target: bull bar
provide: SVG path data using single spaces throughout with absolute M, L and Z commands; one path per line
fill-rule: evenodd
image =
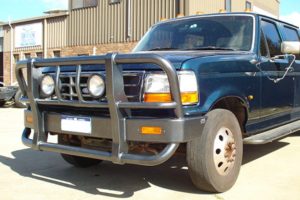
M 61 58 L 36 60 L 32 59 L 18 63 L 16 69 L 16 76 L 23 94 L 22 101 L 27 102 L 30 107 L 30 112 L 33 119 L 33 123 L 32 127 L 26 127 L 23 132 L 22 137 L 23 144 L 34 149 L 61 153 L 91 158 L 111 161 L 118 164 L 123 164 L 125 163 L 152 166 L 160 164 L 169 159 L 175 152 L 181 142 L 186 142 L 200 135 L 203 127 L 206 121 L 206 117 L 201 116 L 188 119 L 184 116 L 180 93 L 179 83 L 176 70 L 170 62 L 159 55 L 146 53 L 124 54 L 112 53 L 100 56 Z M 40 105 L 47 105 L 86 108 L 108 108 L 110 115 L 109 121 L 111 125 L 110 133 L 111 131 L 112 147 L 111 152 L 107 152 L 47 142 L 47 130 L 45 130 L 45 117 L 46 113 L 40 111 Z M 129 102 L 124 92 L 124 86 L 122 74 L 122 64 L 128 64 L 130 63 L 135 64 L 142 63 L 155 64 L 167 74 L 173 101 L 168 103 L 157 103 Z M 128 123 L 136 124 L 142 123 L 145 121 L 140 119 L 135 123 L 135 119 L 127 119 L 132 109 L 172 109 L 175 115 L 175 119 L 166 119 L 162 122 L 169 131 L 168 126 L 172 126 L 171 131 L 178 129 L 178 133 L 171 133 L 174 135 L 168 135 L 162 139 L 162 142 L 167 143 L 166 147 L 159 153 L 155 155 L 143 155 L 128 153 L 128 148 L 127 144 L 128 138 L 136 138 L 130 132 L 135 130 L 128 128 Z M 106 77 L 106 90 L 107 102 L 88 102 L 83 99 L 80 89 L 79 84 L 82 65 L 95 65 L 100 64 L 105 65 Z M 62 100 L 59 89 L 59 78 L 61 66 L 76 66 L 76 91 L 78 95 L 78 101 Z M 55 95 L 59 98 L 55 100 L 40 99 L 39 94 L 39 85 L 43 67 L 50 67 L 55 67 Z M 27 83 L 22 71 L 25 67 L 27 70 Z M 33 128 L 34 132 L 33 139 L 29 139 Z M 153 141 L 160 141 L 158 135 Z M 24 114 L 28 113 L 28 109 Z M 142 140 L 139 135 L 140 142 Z

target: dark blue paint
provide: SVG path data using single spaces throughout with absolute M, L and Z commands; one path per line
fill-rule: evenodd
M 282 28 L 285 23 L 262 15 L 250 14 L 254 16 L 256 21 L 255 34 L 255 42 L 253 50 L 248 52 L 228 51 L 165 51 L 150 52 L 159 55 L 170 61 L 177 70 L 192 70 L 196 73 L 200 93 L 199 96 L 200 101 L 198 105 L 184 107 L 185 114 L 188 116 L 193 115 L 204 115 L 211 110 L 216 103 L 224 98 L 229 97 L 239 98 L 246 108 L 248 117 L 246 127 L 247 134 L 253 134 L 300 118 L 300 60 L 294 64 L 294 71 L 289 73 L 287 77 L 278 83 L 272 82 L 269 78 L 277 78 L 282 76 L 289 62 L 285 59 L 277 60 L 273 63 L 267 58 L 261 57 L 259 53 L 260 43 L 260 18 L 266 18 L 276 23 L 282 37 Z M 123 65 L 123 70 L 160 70 L 157 66 L 150 64 L 129 64 Z M 82 71 L 95 71 L 104 70 L 104 65 L 84 65 Z M 44 72 L 54 72 L 53 68 L 49 67 Z M 75 71 L 71 68 L 63 68 L 62 71 Z M 254 96 L 253 100 L 248 100 L 248 96 Z M 260 65 L 254 64 L 253 59 L 260 63 Z M 85 59 L 84 56 L 78 59 Z M 282 38 L 284 41 L 288 38 Z M 148 52 L 139 52 L 143 54 Z M 288 26 L 295 28 L 291 25 Z

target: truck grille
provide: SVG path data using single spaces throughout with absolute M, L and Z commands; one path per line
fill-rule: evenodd
M 123 74 L 124 86 L 124 90 L 129 102 L 141 102 L 142 82 L 145 72 L 124 72 Z M 59 80 L 60 82 L 58 87 L 60 92 L 61 100 L 78 101 L 79 99 L 78 91 L 76 89 L 76 73 L 63 73 L 59 75 Z M 79 82 L 80 91 L 84 101 L 93 101 L 106 102 L 107 100 L 105 96 L 99 99 L 95 98 L 89 94 L 88 87 L 88 79 L 93 74 L 87 73 L 82 73 L 80 76 L 80 84 Z M 56 96 L 51 97 L 53 100 L 59 98 Z M 105 74 L 100 74 L 103 75 L 105 78 Z

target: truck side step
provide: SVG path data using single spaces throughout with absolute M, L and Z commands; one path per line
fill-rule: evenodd
M 244 144 L 251 144 L 256 145 L 261 144 L 265 144 L 281 138 L 298 131 L 300 130 L 300 120 L 294 122 L 275 128 L 258 134 L 248 137 L 243 140 Z

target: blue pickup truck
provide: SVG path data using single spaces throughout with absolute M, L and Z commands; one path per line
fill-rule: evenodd
M 133 164 L 149 166 L 158 165 L 166 161 L 178 150 L 185 151 L 190 177 L 196 188 L 211 192 L 224 192 L 233 186 L 238 176 L 242 161 L 243 144 L 265 144 L 290 134 L 300 129 L 300 36 L 298 28 L 290 24 L 265 16 L 252 13 L 221 13 L 215 14 L 184 17 L 160 22 L 151 27 L 132 52 L 128 54 L 110 53 L 106 55 L 47 59 L 33 59 L 18 63 L 16 70 L 16 75 L 23 94 L 22 100 L 28 106 L 25 112 L 25 128 L 22 135 L 22 140 L 25 145 L 37 150 L 57 152 L 68 162 L 75 166 L 86 167 L 105 161 L 110 161 L 117 164 Z M 50 134 L 58 137 L 57 143 L 47 141 Z

